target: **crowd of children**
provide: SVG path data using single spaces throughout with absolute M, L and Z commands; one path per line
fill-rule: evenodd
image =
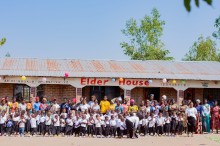
M 138 135 L 145 136 L 149 135 L 156 136 L 162 136 L 160 135 L 171 136 L 182 135 L 183 132 L 187 132 L 187 127 L 190 122 L 187 122 L 187 118 L 193 116 L 194 113 L 197 117 L 197 111 L 193 113 L 189 109 L 187 105 L 183 105 L 180 107 L 176 108 L 177 105 L 173 104 L 167 105 L 166 99 L 162 99 L 161 105 L 154 100 L 147 100 L 148 103 L 142 102 L 140 106 L 134 105 L 135 101 L 132 99 L 128 101 L 117 98 L 109 102 L 106 96 L 104 98 L 99 104 L 93 95 L 91 102 L 87 103 L 86 98 L 82 98 L 78 104 L 74 99 L 72 104 L 70 100 L 66 100 L 63 104 L 58 104 L 55 98 L 49 105 L 45 98 L 40 102 L 38 96 L 34 104 L 28 104 L 23 101 L 20 104 L 13 99 L 12 102 L 8 102 L 6 98 L 2 98 L 0 108 L 0 136 L 34 136 L 38 135 L 45 136 L 69 136 L 86 137 L 84 136 L 93 137 L 104 137 L 108 138 L 113 137 L 123 138 L 124 137 L 137 138 Z M 129 137 L 129 129 L 132 129 L 132 133 Z M 129 127 L 129 119 L 132 124 L 130 128 Z M 220 117 L 217 121 L 220 123 Z M 128 118 L 134 116 L 136 118 Z M 219 108 L 217 112 L 219 113 Z

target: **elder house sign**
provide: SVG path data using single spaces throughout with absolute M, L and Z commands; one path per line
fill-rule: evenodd
M 80 83 L 82 85 L 98 85 L 102 86 L 104 85 L 108 85 L 112 83 L 112 80 L 107 79 L 91 78 L 81 78 Z M 120 85 L 129 86 L 149 86 L 149 84 L 148 80 L 143 80 L 127 79 L 123 79 L 122 81 L 118 80 L 116 81 L 117 85 L 122 86 Z

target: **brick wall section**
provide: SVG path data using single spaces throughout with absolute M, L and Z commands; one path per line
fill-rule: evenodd
M 177 100 L 177 91 L 173 88 L 160 88 L 160 100 L 162 96 L 165 95 L 166 95 L 168 99 L 173 99 Z
M 62 102 L 64 97 L 68 99 L 73 99 L 71 98 L 76 97 L 76 88 L 70 85 L 43 85 L 44 95 L 48 100 L 53 100 L 54 98 L 58 99 L 56 100 L 61 103 Z
M 200 99 L 201 102 L 203 102 L 203 88 L 195 88 L 195 99 Z
M 7 96 L 12 97 L 13 95 L 13 84 L 0 84 L 0 97 L 4 97 Z
M 135 103 L 139 105 L 143 99 L 144 95 L 144 88 L 137 88 L 139 87 L 132 89 L 131 92 L 131 99 L 132 97 L 135 101 Z

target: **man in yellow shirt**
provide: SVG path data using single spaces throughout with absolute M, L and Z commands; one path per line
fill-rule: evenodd
M 111 109 L 110 108 L 110 102 L 108 100 L 107 96 L 104 96 L 104 98 L 100 103 L 101 113 L 105 114 L 107 110 Z

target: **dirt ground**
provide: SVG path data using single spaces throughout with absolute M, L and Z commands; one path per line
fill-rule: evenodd
M 180 136 L 176 137 L 155 137 L 149 136 L 145 137 L 141 137 L 137 139 L 129 139 L 125 138 L 121 139 L 107 138 L 89 138 L 67 137 L 0 137 L 0 146 L 143 146 L 195 146 L 220 146 L 220 135 L 213 134 L 211 135 L 196 135 L 193 137 Z

